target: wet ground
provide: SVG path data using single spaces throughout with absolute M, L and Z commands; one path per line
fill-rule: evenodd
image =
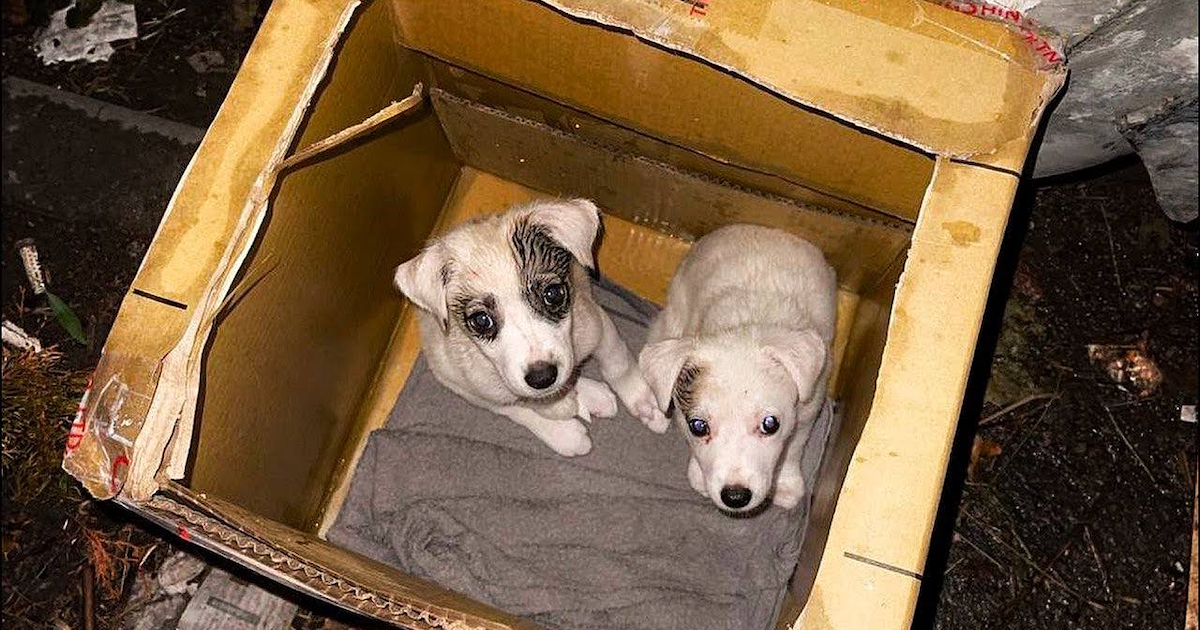
M 1012 243 L 998 274 L 994 320 L 980 341 L 985 359 L 973 384 L 948 482 L 947 507 L 936 534 L 917 624 L 946 630 L 974 628 L 1179 628 L 1183 622 L 1196 472 L 1196 425 L 1180 422 L 1180 405 L 1197 403 L 1198 237 L 1196 225 L 1170 224 L 1158 210 L 1144 169 L 1133 160 L 1067 179 L 1026 187 L 1015 211 Z M 5 96 L 2 291 L 3 314 L 65 353 L 59 365 L 37 385 L 52 389 L 82 388 L 81 376 L 95 362 L 113 318 L 194 144 L 93 119 L 73 108 L 33 96 Z M 84 627 L 80 616 L 89 582 L 100 627 L 134 627 L 120 614 L 173 547 L 118 512 L 84 500 L 52 459 L 34 471 L 47 477 L 46 487 L 31 499 L 27 488 L 14 488 L 5 454 L 3 622 L 22 628 Z M 253 26 L 223 3 L 139 2 L 140 40 L 122 43 L 108 63 L 41 66 L 29 49 L 35 27 L 5 6 L 3 76 L 27 79 L 201 128 L 213 117 L 253 36 Z M 86 345 L 74 342 L 26 291 L 14 242 L 35 237 L 52 287 L 78 314 L 90 339 Z M 64 433 L 76 392 L 45 402 L 43 412 Z M 187 57 L 215 51 L 225 62 L 196 71 Z M 8 385 L 10 366 L 6 363 L 5 432 L 15 425 Z M 321 627 L 321 618 L 308 618 L 303 627 Z
M 1023 240 L 990 372 L 986 403 L 979 415 L 975 453 L 962 458 L 972 473 L 962 489 L 937 615 L 938 628 L 1175 628 L 1183 625 L 1196 476 L 1196 425 L 1180 422 L 1181 404 L 1195 404 L 1197 388 L 1197 229 L 1170 224 L 1157 209 L 1144 168 L 1134 162 L 1088 177 L 1035 188 L 1022 212 L 1028 213 L 1029 226 Z M 1107 372 L 1114 356 L 1139 358 L 1148 378 L 1116 383 Z M 1088 353 L 1091 344 L 1117 347 L 1103 352 Z

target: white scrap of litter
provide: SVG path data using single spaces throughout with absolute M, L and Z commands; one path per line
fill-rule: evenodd
M 87 25 L 76 29 L 69 28 L 66 24 L 66 13 L 74 7 L 75 3 L 52 14 L 49 26 L 39 32 L 36 37 L 37 52 L 44 65 L 48 65 L 60 62 L 83 61 L 91 63 L 108 60 L 114 51 L 110 42 L 137 37 L 137 23 L 134 4 L 107 0 L 93 16 Z
M 1180 420 L 1184 422 L 1192 423 L 1196 423 L 1196 405 L 1181 405 Z
M 2 324 L 2 339 L 4 343 L 21 350 L 27 350 L 40 354 L 43 350 L 41 343 L 37 338 L 29 334 L 11 321 L 4 320 Z
M 32 239 L 21 239 L 16 244 L 28 280 L 35 295 L 42 295 L 46 290 L 46 284 L 35 243 Z

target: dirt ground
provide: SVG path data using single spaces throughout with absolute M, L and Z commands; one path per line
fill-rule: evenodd
M 1016 210 L 1030 221 L 1020 252 L 992 365 L 986 401 L 980 417 L 972 474 L 964 485 L 937 614 L 937 628 L 1175 628 L 1183 626 L 1196 468 L 1196 426 L 1179 421 L 1181 404 L 1195 404 L 1197 388 L 1197 226 L 1171 225 L 1157 209 L 1145 170 L 1136 161 L 1107 171 L 1034 189 L 1030 205 Z M 1153 361 L 1162 377 L 1156 389 L 1139 390 L 1140 381 L 1119 386 L 1107 373 L 1107 357 L 1089 358 L 1088 344 L 1116 345 Z
M 4 73 L 23 78 L 199 127 L 206 127 L 220 106 L 269 2 L 250 0 L 211 0 L 202 2 L 181 0 L 137 0 L 138 39 L 113 42 L 114 56 L 107 62 L 94 64 L 76 63 L 43 66 L 35 56 L 33 44 L 40 16 L 52 5 L 65 4 L 65 0 L 5 0 L 5 30 L 2 44 Z M 209 63 L 205 73 L 196 73 L 187 59 L 198 53 L 210 53 L 205 59 L 214 60 L 214 51 L 224 63 Z
M 1180 422 L 1180 405 L 1197 403 L 1198 226 L 1171 224 L 1158 210 L 1144 169 L 1134 160 L 1026 189 L 1014 213 L 1012 264 L 999 270 L 997 302 L 1005 308 L 979 346 L 996 353 L 974 386 L 980 395 L 965 409 L 962 433 L 948 476 L 948 503 L 934 540 L 917 626 L 947 630 L 983 628 L 1177 628 L 1182 626 L 1197 456 L 1196 425 Z M 30 365 L 6 353 L 4 371 L 3 622 L 25 628 L 82 627 L 80 615 L 86 590 L 93 589 L 100 628 L 116 628 L 138 572 L 151 571 L 172 546 L 119 512 L 86 500 L 57 465 L 75 403 L 159 218 L 153 211 L 122 220 L 85 221 L 6 198 L 3 205 L 2 303 L 4 315 L 63 353 L 54 365 Z M 213 118 L 262 17 L 230 9 L 246 2 L 138 2 L 140 39 L 118 44 L 110 62 L 44 66 L 31 53 L 35 13 L 6 0 L 2 72 L 201 127 Z M 78 313 L 89 335 L 89 345 L 72 341 L 27 291 L 13 243 L 23 237 L 36 237 L 54 288 Z M 200 74 L 187 63 L 189 55 L 216 50 L 226 63 Z M 40 442 L 10 456 L 9 434 L 23 426 Z
M 173 184 L 144 192 L 145 179 L 135 176 L 107 184 L 116 212 L 84 217 L 68 208 L 47 209 L 4 195 L 0 302 L 4 316 L 58 351 L 57 360 L 36 362 L 5 349 L 3 395 L 3 626 L 17 628 L 84 628 L 85 591 L 90 591 L 97 629 L 126 627 L 121 615 L 135 587 L 137 573 L 151 571 L 176 548 L 122 512 L 85 499 L 80 488 L 59 467 L 67 427 L 123 297 L 152 238 Z M 116 51 L 108 63 L 42 65 L 32 51 L 38 9 L 50 3 L 5 1 L 1 64 L 3 73 L 204 128 L 212 120 L 252 39 L 257 22 L 235 17 L 227 2 L 138 1 L 139 39 L 114 44 Z M 85 345 L 73 340 L 46 311 L 44 299 L 31 295 L 13 243 L 24 237 L 34 237 L 51 287 L 77 313 L 89 340 Z M 98 123 L 68 131 L 98 148 L 97 160 L 121 160 L 121 155 L 105 155 L 104 126 Z M 85 173 L 53 162 L 31 166 L 71 173 L 77 179 L 63 184 L 89 190 L 103 189 Z M 187 62 L 188 56 L 205 51 L 217 51 L 227 64 L 198 73 Z M 178 175 L 186 163 L 177 159 L 160 163 Z

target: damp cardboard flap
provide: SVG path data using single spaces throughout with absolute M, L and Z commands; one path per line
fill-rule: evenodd
M 573 35 L 587 22 L 596 23 L 715 66 L 782 98 L 940 156 L 960 158 L 993 154 L 1027 136 L 1047 101 L 1066 76 L 1057 38 L 1032 26 L 1019 12 L 982 2 L 911 0 L 895 2 L 862 2 L 858 0 L 777 0 L 733 3 L 727 0 L 542 0 L 540 9 L 531 2 L 500 3 L 477 0 L 449 3 L 416 3 L 393 0 L 399 38 L 408 45 L 586 109 L 652 125 L 654 108 L 678 116 L 690 107 L 705 108 L 731 95 L 710 91 L 689 104 L 693 91 L 671 92 L 680 96 L 673 109 L 644 95 L 638 84 L 672 81 L 669 65 L 643 65 L 633 46 L 597 46 Z M 607 66 L 624 81 L 601 82 L 572 68 Z M 744 116 L 724 121 L 733 128 L 756 124 L 754 102 L 742 102 Z M 573 23 L 544 19 L 545 12 L 561 12 L 575 19 Z

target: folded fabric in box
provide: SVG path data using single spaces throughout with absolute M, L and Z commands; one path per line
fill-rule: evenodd
M 327 534 L 330 541 L 549 627 L 578 630 L 771 629 L 798 556 L 808 511 L 807 502 L 790 512 L 773 506 L 750 518 L 731 518 L 691 489 L 685 476 L 689 450 L 677 426 L 664 435 L 653 434 L 623 410 L 614 418 L 594 420 L 590 428 L 594 449 L 587 455 L 571 459 L 558 456 L 522 427 L 460 399 L 438 382 L 422 358 L 418 360 L 385 427 L 371 434 L 337 522 Z M 656 308 L 615 285 L 600 282 L 594 293 L 636 355 Z M 831 413 L 819 419 L 804 452 L 803 469 L 811 488 L 833 421 Z M 591 365 L 583 373 L 599 379 Z

